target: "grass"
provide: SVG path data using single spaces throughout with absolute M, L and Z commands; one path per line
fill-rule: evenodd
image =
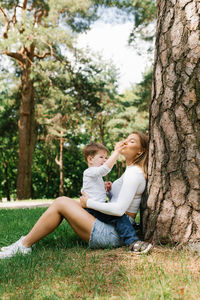
M 12 259 L 0 260 L 0 300 L 37 299 L 53 300 L 62 299 L 133 299 L 139 300 L 174 299 L 200 299 L 200 271 L 199 256 L 186 250 L 179 251 L 175 249 L 160 246 L 154 248 L 151 254 L 138 256 L 128 252 L 126 248 L 98 250 L 93 251 L 88 248 L 87 244 L 81 241 L 73 232 L 67 223 L 63 222 L 57 230 L 41 241 L 35 246 L 32 254 L 25 256 L 18 255 Z M 42 208 L 36 208 L 34 209 L 0 210 L 0 247 L 11 243 L 28 232 L 41 214 L 46 209 Z

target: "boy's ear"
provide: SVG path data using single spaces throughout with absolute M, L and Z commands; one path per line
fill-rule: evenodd
M 87 162 L 90 163 L 91 163 L 91 162 L 93 158 L 93 157 L 89 155 L 87 159 Z

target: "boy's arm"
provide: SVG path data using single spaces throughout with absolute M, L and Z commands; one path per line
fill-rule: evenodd
M 84 175 L 86 176 L 93 177 L 98 176 L 102 176 L 102 177 L 106 175 L 110 172 L 116 161 L 120 153 L 120 152 L 125 146 L 123 142 L 120 142 L 115 145 L 115 149 L 111 155 L 104 164 L 98 167 L 91 167 L 84 171 Z
M 108 174 L 111 170 L 107 165 L 104 164 L 98 167 L 91 167 L 84 171 L 84 176 L 87 177 L 93 177 L 93 178 L 98 176 L 102 176 L 102 177 Z
M 105 161 L 105 165 L 109 168 L 112 169 L 114 165 L 115 164 L 118 157 L 120 153 L 120 152 L 125 146 L 123 142 L 118 142 L 120 143 L 117 143 L 113 152 L 106 162 Z

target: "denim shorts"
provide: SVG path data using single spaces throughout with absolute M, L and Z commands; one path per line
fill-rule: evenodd
M 111 248 L 120 247 L 124 245 L 124 244 L 122 240 L 119 236 L 113 225 L 107 224 L 96 219 L 94 223 L 90 238 L 89 245 L 89 247 L 92 249 L 105 248 Z

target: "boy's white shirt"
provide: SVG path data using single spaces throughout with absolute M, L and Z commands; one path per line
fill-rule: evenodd
M 103 164 L 103 165 L 96 167 L 90 167 L 84 171 L 83 176 L 83 185 L 81 191 L 84 191 L 89 197 L 90 198 L 94 200 L 92 201 L 104 202 L 106 201 L 106 197 L 107 197 L 103 179 L 102 177 L 108 174 L 111 170 L 106 164 Z

